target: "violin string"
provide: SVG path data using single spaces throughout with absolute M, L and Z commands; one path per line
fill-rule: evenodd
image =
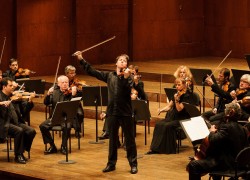
M 57 67 L 54 81 L 53 86 L 54 88 L 55 86 L 55 85 L 57 77 L 58 72 L 61 59 L 61 56 L 59 56 Z

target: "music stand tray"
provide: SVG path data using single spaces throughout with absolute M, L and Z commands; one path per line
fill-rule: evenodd
M 187 103 L 183 102 L 181 103 L 185 106 L 184 107 L 190 116 L 191 117 L 196 117 L 201 115 L 201 114 L 197 107 L 194 105 Z
M 104 141 L 98 141 L 98 106 L 107 106 L 108 102 L 108 91 L 107 86 L 86 86 L 82 88 L 82 92 L 83 96 L 82 95 L 83 105 L 86 106 L 95 106 L 96 112 L 96 141 L 90 141 L 89 143 L 93 144 L 97 144 L 104 143 Z
M 169 101 L 173 100 L 174 98 L 174 94 L 178 92 L 177 91 L 176 88 L 164 88 L 166 94 L 168 99 L 169 99 Z
M 241 80 L 242 75 L 246 74 L 250 74 L 250 71 L 246 70 L 231 69 L 233 76 L 232 78 L 234 82 L 233 82 L 235 87 L 237 87 L 238 89 L 240 82 L 240 78 Z
M 44 94 L 45 90 L 45 80 L 39 79 L 17 79 L 16 81 L 20 84 L 18 85 L 22 85 L 24 82 L 25 91 L 30 92 L 34 92 L 35 90 L 36 94 Z
M 51 126 L 53 126 L 65 124 L 66 128 L 66 129 L 69 127 L 67 127 L 69 123 L 72 123 L 73 119 L 76 118 L 77 114 L 77 110 L 80 102 L 80 100 L 76 100 L 74 101 L 69 101 L 57 102 L 57 103 L 53 112 L 51 120 Z M 72 164 L 76 162 L 71 160 L 69 162 L 68 157 L 68 144 L 67 142 L 66 149 L 66 160 L 59 161 L 60 164 Z M 67 130 L 66 131 L 66 136 L 68 140 L 68 137 Z

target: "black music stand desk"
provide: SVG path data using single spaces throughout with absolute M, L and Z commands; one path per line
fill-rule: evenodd
M 174 94 L 178 93 L 177 92 L 176 88 L 164 88 L 166 94 L 168 99 L 169 99 L 170 102 L 172 100 L 173 102 L 174 98 Z
M 44 94 L 45 90 L 45 80 L 39 79 L 19 79 L 15 80 L 20 84 L 24 84 L 25 90 L 25 91 L 30 92 L 34 92 L 35 90 L 36 94 Z
M 98 141 L 98 106 L 107 106 L 108 102 L 108 91 L 107 86 L 87 86 L 82 88 L 83 97 L 82 98 L 83 102 L 83 106 L 95 106 L 96 114 L 96 141 L 91 141 L 88 143 L 95 144 L 100 144 L 105 142 L 103 141 Z
M 132 106 L 134 118 L 134 122 L 138 121 L 143 120 L 145 124 L 145 145 L 147 145 L 147 129 L 146 127 L 147 123 L 145 122 L 148 122 L 148 127 L 149 125 L 149 124 L 151 116 L 150 112 L 149 107 L 148 101 L 142 100 L 132 100 L 131 103 L 132 101 Z M 135 132 L 136 134 L 136 131 Z
M 67 130 L 68 127 L 68 124 L 71 124 L 74 118 L 75 119 L 77 115 L 77 110 L 79 106 L 80 100 L 75 100 L 77 101 L 68 101 L 58 102 L 55 107 L 54 111 L 52 115 L 51 122 L 51 126 L 62 125 L 64 124 Z M 60 164 L 72 164 L 76 162 L 68 159 L 68 144 L 67 142 L 66 149 L 66 160 L 59 161 Z M 66 129 L 66 133 L 67 140 L 68 142 L 68 136 L 67 131 Z
M 237 88 L 239 87 L 241 76 L 242 78 L 242 75 L 246 74 L 250 74 L 250 71 L 246 70 L 231 69 L 233 77 L 230 79 L 233 79 L 234 86 Z
M 205 112 L 205 87 L 206 85 L 205 80 L 207 77 L 207 75 L 211 75 L 212 73 L 213 72 L 209 69 L 200 69 L 190 68 L 190 70 L 193 76 L 194 82 L 195 84 L 203 87 L 203 112 Z M 213 74 L 211 77 L 214 83 L 217 83 L 215 78 Z

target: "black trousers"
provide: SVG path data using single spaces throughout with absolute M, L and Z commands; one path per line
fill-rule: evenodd
M 207 158 L 209 159 L 194 160 L 189 162 L 187 169 L 189 173 L 189 180 L 201 180 L 201 176 L 205 175 L 210 172 L 210 171 L 215 169 L 218 168 L 218 165 L 216 161 L 212 158 Z M 221 176 L 215 176 L 214 175 L 213 180 L 220 180 L 221 178 Z
M 129 162 L 130 166 L 137 166 L 137 152 L 134 134 L 134 124 L 133 120 L 131 116 L 109 116 L 108 121 L 108 126 L 110 134 L 109 135 L 109 148 L 108 165 L 110 165 L 115 166 L 117 161 L 117 151 L 118 147 L 117 142 L 119 137 L 118 136 L 119 127 L 121 126 L 123 130 L 125 138 L 126 148 L 127 154 L 127 158 Z
M 75 131 L 81 132 L 81 124 L 83 123 L 84 119 L 84 112 L 82 108 L 80 106 L 77 111 L 77 119 L 76 117 L 73 121 L 73 125 L 72 123 L 74 130 L 75 128 Z
M 24 137 L 23 139 L 24 132 L 22 128 L 16 125 L 10 124 L 9 127 L 8 131 L 8 135 L 9 135 L 14 138 L 14 150 L 15 154 L 20 154 L 24 153 L 24 142 L 23 144 Z
M 25 124 L 21 123 L 21 124 L 18 125 L 23 129 L 24 134 L 23 132 L 23 139 L 24 149 L 28 152 L 30 151 L 33 141 L 34 137 L 35 139 L 36 133 L 35 129 Z
M 50 131 L 52 128 L 50 119 L 49 119 L 45 120 L 45 121 L 41 123 L 39 127 L 42 134 L 43 139 L 44 143 L 45 144 L 49 143 L 51 145 L 55 145 L 52 137 Z M 63 127 L 62 136 L 62 146 L 66 147 L 67 143 L 67 140 L 70 134 L 70 131 L 71 127 L 68 128 L 68 133 L 67 131 L 68 137 L 66 135 L 66 129 L 67 128 Z

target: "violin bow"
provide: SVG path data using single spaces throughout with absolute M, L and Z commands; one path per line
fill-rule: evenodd
M 215 69 L 211 74 L 210 77 L 216 72 L 221 65 L 227 58 L 231 53 L 232 51 L 231 49 L 229 52 L 225 57 Z
M 0 59 L 0 65 L 1 63 L 1 62 L 4 50 L 5 47 L 6 37 L 4 37 L 4 40 L 2 49 Z
M 103 44 L 116 38 L 116 36 L 113 36 L 113 37 L 99 43 L 88 48 L 81 51 L 79 52 L 81 53 L 85 52 L 98 46 Z M 78 54 L 75 53 L 73 54 L 72 55 L 72 56 L 76 56 Z
M 55 85 L 57 77 L 58 72 L 61 59 L 61 56 L 59 56 L 57 67 L 54 81 L 53 86 L 54 88 L 55 86 Z
M 162 74 L 161 72 L 160 81 L 160 92 L 159 96 L 160 94 L 159 99 L 159 109 L 160 111 L 161 103 L 161 96 L 162 82 Z

